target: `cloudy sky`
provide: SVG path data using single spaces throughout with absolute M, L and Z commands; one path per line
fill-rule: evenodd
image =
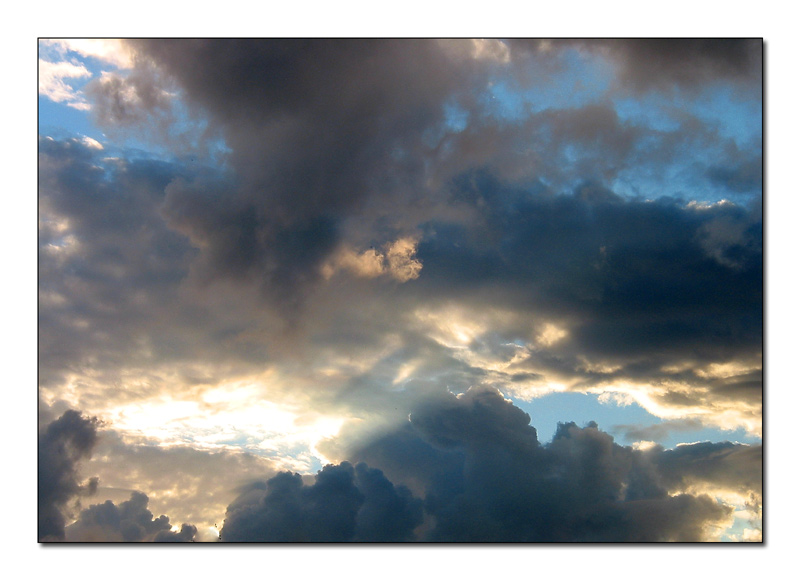
M 423 40 L 128 40 L 39 40 L 38 211 L 39 541 L 291 541 L 563 542 L 760 541 L 762 537 L 763 161 L 762 40 Z

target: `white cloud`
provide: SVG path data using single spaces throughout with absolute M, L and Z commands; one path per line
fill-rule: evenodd
M 99 150 L 103 150 L 104 148 L 102 144 L 96 140 L 92 138 L 87 136 L 83 136 L 81 140 L 84 144 L 91 149 Z
M 62 55 L 69 51 L 77 53 L 84 57 L 92 57 L 119 68 L 131 68 L 133 64 L 132 52 L 122 40 L 116 39 L 60 39 L 56 40 L 42 40 L 41 44 Z
M 60 62 L 50 62 L 39 58 L 39 94 L 59 103 L 64 103 L 76 109 L 85 110 L 90 108 L 78 90 L 68 84 L 67 79 L 78 79 L 92 77 L 91 73 L 85 66 L 64 61 Z

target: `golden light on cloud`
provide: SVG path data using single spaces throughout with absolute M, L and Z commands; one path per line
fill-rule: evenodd
M 570 389 L 567 384 L 560 382 L 548 380 L 533 381 L 519 385 L 511 383 L 504 385 L 504 389 L 510 393 L 516 398 L 529 402 L 535 399 L 541 398 L 554 393 L 566 392 Z
M 385 244 L 383 253 L 373 248 L 360 252 L 347 245 L 342 246 L 335 255 L 321 266 L 321 274 L 325 279 L 329 279 L 339 271 L 344 270 L 358 277 L 367 278 L 374 278 L 386 275 L 400 282 L 405 282 L 418 278 L 423 266 L 421 262 L 414 257 L 416 253 L 417 239 L 410 236 Z
M 187 538 L 182 522 L 196 526 L 199 539 L 281 537 L 322 538 L 353 527 L 337 541 L 407 541 L 584 541 L 699 537 L 707 521 L 709 537 L 760 538 L 744 525 L 757 510 L 749 492 L 761 474 L 763 236 L 760 127 L 760 44 L 518 39 L 323 40 L 307 39 L 141 39 L 39 39 L 39 123 L 38 158 L 38 348 L 40 480 L 59 482 L 65 444 L 81 449 L 65 470 L 78 475 L 55 493 L 40 485 L 40 541 L 64 537 L 57 515 L 78 516 L 100 496 L 120 504 L 147 494 L 153 514 L 169 514 L 172 534 Z M 271 521 L 284 506 L 302 515 L 303 527 Z M 353 521 L 330 530 L 328 507 L 346 510 Z M 694 96 L 710 91 L 723 99 L 713 113 Z M 736 117 L 736 149 L 717 129 Z M 82 489 L 100 486 L 103 492 L 74 510 Z M 552 519 L 535 517 L 540 505 L 552 506 Z M 633 104 L 609 100 L 609 91 L 630 96 Z M 696 201 L 682 200 L 676 191 L 702 192 Z M 595 494 L 598 478 L 614 492 Z M 461 518 L 466 497 L 474 513 Z M 674 446 L 703 438 L 693 449 Z
M 316 445 L 324 439 L 337 435 L 347 418 L 302 411 L 291 405 L 283 405 L 267 401 L 249 402 L 239 396 L 229 399 L 219 398 L 220 392 L 216 389 L 209 398 L 215 403 L 174 400 L 155 400 L 110 409 L 106 413 L 117 431 L 130 440 L 147 440 L 166 447 L 190 443 L 197 448 L 212 450 L 218 449 L 243 450 L 265 453 L 283 462 L 293 454 L 300 458 L 291 465 L 302 472 L 311 469 L 310 459 L 315 457 L 323 463 L 327 459 L 316 451 Z M 308 449 L 306 457 L 297 450 Z
M 536 342 L 542 346 L 549 347 L 560 341 L 569 335 L 565 329 L 561 328 L 554 324 L 547 322 L 536 337 Z
M 111 426 L 128 443 L 146 443 L 164 448 L 187 445 L 212 452 L 220 450 L 246 451 L 274 458 L 277 463 L 301 472 L 311 472 L 315 460 L 323 464 L 328 460 L 316 447 L 319 443 L 338 434 L 342 427 L 351 418 L 309 409 L 302 400 L 295 401 L 277 396 L 282 391 L 275 372 L 268 371 L 259 375 L 190 388 L 182 395 L 178 392 L 171 393 L 158 385 L 168 377 L 154 378 L 153 382 L 131 383 L 122 388 L 118 399 L 86 398 L 87 393 L 99 389 L 92 377 L 75 376 L 56 388 L 40 390 L 42 402 L 48 405 L 61 401 L 75 407 L 81 407 Z M 273 393 L 273 401 L 266 398 L 269 393 Z
M 443 346 L 454 349 L 466 348 L 475 338 L 485 332 L 488 326 L 458 307 L 452 306 L 437 310 L 420 309 L 414 312 L 415 319 L 424 327 L 430 337 Z
M 760 437 L 762 429 L 761 406 L 740 401 L 725 399 L 715 400 L 706 386 L 674 381 L 662 381 L 654 383 L 636 383 L 625 381 L 615 381 L 587 388 L 586 392 L 597 394 L 600 402 L 624 406 L 636 403 L 651 414 L 662 419 L 673 420 L 691 418 L 700 420 L 704 425 L 726 430 L 744 429 L 750 434 Z
M 702 378 L 728 378 L 747 374 L 756 371 L 760 371 L 762 368 L 761 364 L 748 364 L 737 361 L 732 361 L 723 363 L 713 363 L 701 368 L 695 369 L 693 373 Z

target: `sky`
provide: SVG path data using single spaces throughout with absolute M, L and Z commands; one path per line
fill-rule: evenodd
M 762 40 L 419 39 L 415 40 L 41 40 L 38 44 L 38 541 L 365 542 L 742 542 L 762 540 L 764 256 Z

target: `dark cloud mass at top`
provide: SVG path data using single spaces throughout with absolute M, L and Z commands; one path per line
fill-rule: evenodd
M 103 142 L 84 136 L 39 135 L 39 388 L 44 415 L 64 414 L 41 429 L 39 448 L 39 540 L 186 541 L 211 538 L 218 522 L 225 542 L 478 541 L 698 541 L 717 538 L 745 513 L 760 520 L 762 446 L 722 441 L 734 432 L 757 442 L 762 430 L 763 260 L 761 87 L 763 42 L 750 39 L 446 39 L 141 39 L 118 44 L 131 63 L 96 74 L 74 97 L 104 134 Z M 535 427 L 546 428 L 505 397 L 546 406 L 552 393 L 588 393 L 619 415 L 611 424 L 577 426 L 567 412 L 552 441 L 540 441 Z M 76 500 L 99 487 L 84 472 L 113 498 L 84 509 Z M 652 442 L 684 436 L 694 443 L 666 449 Z M 713 443 L 692 438 L 702 429 L 716 434 Z M 173 529 L 163 511 L 190 523 Z M 632 446 L 621 446 L 605 430 L 623 435 Z
M 188 100 L 209 114 L 212 125 L 220 130 L 232 152 L 230 161 L 237 178 L 210 199 L 191 184 L 171 188 L 167 210 L 174 220 L 209 246 L 207 267 L 240 276 L 248 274 L 261 280 L 267 293 L 289 306 L 302 299 L 306 287 L 317 282 L 319 266 L 339 242 L 344 218 L 359 210 L 369 197 L 395 195 L 420 169 L 395 160 L 419 149 L 424 131 L 442 122 L 442 103 L 465 82 L 467 71 L 451 66 L 435 41 L 264 40 L 255 42 L 239 40 L 192 41 L 141 41 L 133 44 L 175 78 L 186 91 Z M 223 196 L 229 201 L 221 208 L 216 200 Z
M 575 48 L 607 57 L 618 70 L 618 88 L 636 91 L 655 90 L 670 90 L 674 87 L 696 89 L 708 83 L 731 82 L 753 85 L 760 88 L 760 77 L 762 70 L 762 40 L 755 38 L 640 38 L 636 39 L 561 39 L 545 41 L 547 48 Z M 543 41 L 511 40 L 512 46 L 517 45 L 522 53 L 542 51 Z
M 477 47 L 469 41 L 405 40 L 220 40 L 131 41 L 142 63 L 128 82 L 136 93 L 144 83 L 141 78 L 156 69 L 175 81 L 185 92 L 187 101 L 225 138 L 234 175 L 229 180 L 206 182 L 200 178 L 171 184 L 164 210 L 173 225 L 203 247 L 205 273 L 257 278 L 268 294 L 290 309 L 298 308 L 319 281 L 319 269 L 341 241 L 356 242 L 362 250 L 415 230 L 422 212 L 441 211 L 441 201 L 431 182 L 445 183 L 465 170 L 497 166 L 510 175 L 548 176 L 566 162 L 580 179 L 610 178 L 609 170 L 619 171 L 655 155 L 665 161 L 668 150 L 640 148 L 653 139 L 665 143 L 674 136 L 623 122 L 606 103 L 593 104 L 577 109 L 548 109 L 512 126 L 493 117 L 490 107 L 474 95 L 498 76 L 498 62 L 473 58 Z M 707 77 L 725 79 L 752 69 L 760 51 L 759 42 L 714 40 L 680 41 L 554 42 L 559 51 L 583 46 L 621 64 L 621 82 L 632 79 L 635 84 L 700 82 Z M 465 113 L 468 127 L 461 133 L 448 124 L 447 108 Z M 581 164 L 565 159 L 559 152 L 566 148 L 582 147 Z M 149 84 L 141 108 L 159 108 Z M 727 169 L 709 167 L 708 179 L 724 181 Z M 697 132 L 686 125 L 674 138 L 690 139 Z M 367 220 L 355 232 L 351 220 Z M 514 57 L 518 42 L 505 47 Z M 535 49 L 533 59 L 545 58 Z

